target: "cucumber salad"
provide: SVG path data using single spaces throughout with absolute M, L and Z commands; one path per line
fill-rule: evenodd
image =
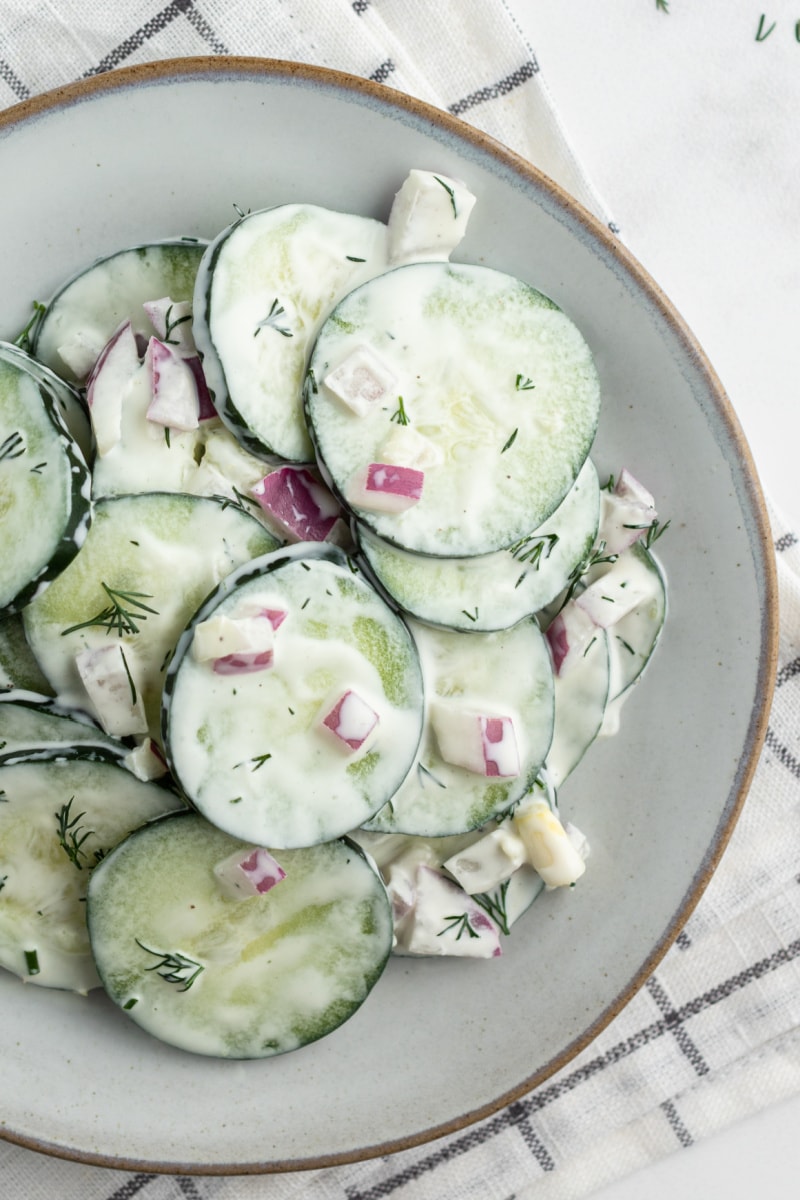
M 67 280 L 18 337 L 0 345 L 0 966 L 27 982 L 84 993 L 101 985 L 122 1013 L 165 1042 L 197 1054 L 262 1058 L 310 1043 L 350 1018 L 378 981 L 391 954 L 496 958 L 516 921 L 545 890 L 572 888 L 585 872 L 589 842 L 559 809 L 559 790 L 598 736 L 616 732 L 620 709 L 653 653 L 666 615 L 666 585 L 651 546 L 666 527 L 633 463 L 602 477 L 590 456 L 600 415 L 600 386 L 590 347 L 570 317 L 537 289 L 492 267 L 450 260 L 465 235 L 475 196 L 457 179 L 412 169 L 383 222 L 298 202 L 242 213 L 211 242 L 180 236 L 117 250 Z

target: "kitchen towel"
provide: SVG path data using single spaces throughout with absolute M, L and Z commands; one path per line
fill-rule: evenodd
M 287 1200 L 306 1196 L 326 1200 L 436 1200 L 447 1197 L 505 1200 L 561 1200 L 582 1197 L 624 1173 L 687 1146 L 738 1118 L 800 1090 L 800 825 L 797 820 L 800 795 L 800 541 L 773 513 L 782 627 L 778 684 L 765 748 L 744 810 L 719 870 L 678 940 L 640 992 L 598 1038 L 557 1075 L 510 1107 L 458 1134 L 385 1158 L 311 1172 L 259 1177 L 173 1177 L 86 1167 L 0 1142 L 0 1195 L 36 1200 Z M 529 159 L 615 228 L 568 145 L 534 55 L 504 0 L 173 0 L 125 0 L 113 6 L 99 0 L 0 0 L 0 108 L 64 83 L 135 62 L 195 54 L 249 54 L 305 61 L 352 72 L 417 96 L 478 126 Z

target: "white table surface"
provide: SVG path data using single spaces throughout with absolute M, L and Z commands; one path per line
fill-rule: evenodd
M 571 144 L 629 246 L 686 319 L 716 369 L 745 430 L 765 492 L 792 522 L 800 525 L 800 492 L 796 459 L 800 436 L 798 351 L 800 347 L 800 148 L 796 125 L 800 99 L 800 2 L 736 0 L 670 0 L 667 14 L 657 9 L 655 0 L 507 0 L 534 50 Z M 797 1195 L 800 1170 L 800 1096 L 736 1124 L 721 1133 L 595 1193 L 596 1200 L 661 1200 L 725 1195 L 726 1200 L 751 1200 L 754 1188 L 780 1197 Z M 762 12 L 773 31 L 762 41 L 755 40 Z

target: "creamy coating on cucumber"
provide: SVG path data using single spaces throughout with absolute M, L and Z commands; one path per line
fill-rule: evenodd
M 506 550 L 467 558 L 450 558 L 409 553 L 380 539 L 362 524 L 357 527 L 358 544 L 380 586 L 407 612 L 424 622 L 469 632 L 490 631 L 509 627 L 548 604 L 566 587 L 570 573 L 587 554 L 596 537 L 599 517 L 599 484 L 593 463 L 587 458 L 577 480 L 555 512 L 544 524 Z
M 314 457 L 302 417 L 301 386 L 309 351 L 321 323 L 335 303 L 353 287 L 387 268 L 386 226 L 379 222 L 310 205 L 292 204 L 242 216 L 212 243 L 203 260 L 194 295 L 195 337 L 219 414 L 248 449 L 265 458 L 275 454 L 291 461 L 308 462 Z
M 104 257 L 80 271 L 63 285 L 49 302 L 34 332 L 34 355 L 42 362 L 70 382 L 84 382 L 101 351 L 121 321 L 131 320 L 135 332 L 149 336 L 155 330 L 143 305 L 166 295 L 176 302 L 191 300 L 197 270 L 206 245 L 195 237 L 179 237 L 125 249 Z
M 426 724 L 413 767 L 387 804 L 364 826 L 371 830 L 435 837 L 476 829 L 530 791 L 550 746 L 553 728 L 553 675 L 549 654 L 537 623 L 531 618 L 508 630 L 478 635 L 429 627 L 417 621 L 409 621 L 421 660 L 426 698 Z M 494 722 L 514 754 L 493 760 L 480 724 L 489 733 Z
M 419 263 L 391 270 L 350 293 L 335 309 L 320 331 L 311 356 L 305 391 L 306 415 L 320 462 L 336 491 L 377 535 L 410 551 L 454 557 L 486 553 L 509 546 L 532 532 L 552 514 L 572 486 L 591 448 L 599 412 L 599 382 L 589 347 L 572 321 L 551 301 L 525 283 L 488 267 L 443 263 Z M 386 458 L 387 442 L 395 443 L 396 425 L 411 426 L 430 447 L 427 458 L 414 451 L 406 462 Z M 369 406 L 352 405 L 368 368 L 359 364 L 365 346 L 379 360 L 391 384 L 375 384 Z M 355 358 L 354 382 L 347 368 Z
M 297 202 L 243 215 L 207 246 L 190 238 L 135 247 L 97 261 L 59 290 L 30 336 L 0 349 L 0 370 L 54 411 L 59 434 L 91 463 L 91 510 L 86 465 L 78 489 L 92 526 L 78 525 L 70 562 L 49 553 L 18 618 L 10 601 L 0 633 L 0 690 L 0 772 L 77 764 L 74 791 L 49 804 L 58 853 L 89 894 L 92 949 L 109 996 L 146 1029 L 181 1049 L 226 1057 L 259 1057 L 292 1049 L 331 1031 L 354 1012 L 378 978 L 389 954 L 496 958 L 512 925 L 540 895 L 580 881 L 589 844 L 560 813 L 556 794 L 598 736 L 616 731 L 619 709 L 655 650 L 667 612 L 665 579 L 649 548 L 663 530 L 652 494 L 625 468 L 601 490 L 590 453 L 598 416 L 600 388 L 590 349 L 567 315 L 528 284 L 491 269 L 447 261 L 464 236 L 474 200 L 463 183 L 431 172 L 411 171 L 384 222 Z M 40 863 L 52 859 L 52 828 L 15 808 L 8 838 L 22 856 L 0 885 L 0 962 L 43 983 L 85 990 L 96 982 L 83 927 L 63 897 L 40 903 Z M 110 769 L 172 808 L 180 802 L 147 781 L 167 773 L 198 811 L 144 826 L 112 849 L 143 818 L 134 804 L 126 827 L 101 836 L 106 813 L 93 818 L 98 770 Z M 0 447 L 0 485 L 20 468 L 21 415 Z M 64 705 L 88 715 L 101 729 L 64 719 Z M 11 914 L 9 962 L 2 958 L 2 920 Z M 9 529 L 18 538 L 25 489 Z
M 0 965 L 33 984 L 84 992 L 99 984 L 90 949 L 85 918 L 85 897 L 91 868 L 130 831 L 145 821 L 182 806 L 179 797 L 155 785 L 141 782 L 120 766 L 92 759 L 91 754 L 66 761 L 55 753 L 48 759 L 39 754 L 0 768 Z
M 197 1053 L 232 1058 L 266 1057 L 289 1051 L 331 1032 L 356 1011 L 380 976 L 392 945 L 391 911 L 385 890 L 374 868 L 352 842 L 334 840 L 315 847 L 275 852 L 285 876 L 265 893 L 237 900 L 221 884 L 214 870 L 239 849 L 246 857 L 253 848 L 212 826 L 195 814 L 185 814 L 153 823 L 133 834 L 104 859 L 91 876 L 88 899 L 88 921 L 95 960 L 109 996 L 137 1023 L 166 1042 Z
M 235 505 L 181 494 L 153 493 L 103 500 L 96 505 L 91 530 L 80 553 L 48 590 L 25 609 L 24 624 L 30 645 L 62 703 L 90 712 L 107 730 L 120 736 L 149 733 L 159 737 L 161 696 L 165 672 L 178 637 L 189 617 L 211 589 L 234 568 L 275 547 L 275 541 L 259 523 Z M 85 671 L 92 669 L 91 652 L 101 655 L 98 690 L 87 691 Z M 118 705 L 109 693 L 115 685 Z M 110 681 L 103 697 L 103 679 Z
M 166 682 L 164 701 L 164 741 L 170 766 L 192 803 L 219 827 L 259 845 L 290 847 L 313 844 L 338 836 L 362 824 L 394 794 L 413 762 L 422 727 L 423 689 L 415 645 L 402 621 L 386 606 L 339 550 L 301 546 L 276 552 L 229 578 L 193 621 L 179 645 Z
M 89 473 L 83 454 L 65 425 L 54 393 L 21 363 L 8 356 L 0 358 L 0 537 L 4 551 L 0 563 L 0 610 L 19 611 L 75 556 L 84 538 L 91 516 L 89 506 Z

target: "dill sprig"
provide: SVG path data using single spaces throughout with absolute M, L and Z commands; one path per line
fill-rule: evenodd
M 83 628 L 96 627 L 106 628 L 109 633 L 115 632 L 120 638 L 125 634 L 139 634 L 139 622 L 146 620 L 148 615 L 158 615 L 158 611 L 143 603 L 143 600 L 153 598 L 150 594 L 114 589 L 101 580 L 101 586 L 110 600 L 109 606 L 102 609 L 93 617 L 62 630 L 62 637 Z
M 593 567 L 603 564 L 616 562 L 619 556 L 617 553 L 605 554 L 606 544 L 605 540 L 600 540 L 572 570 L 568 578 L 568 584 L 561 601 L 558 611 L 562 610 L 573 597 L 583 578 Z
M 273 300 L 269 311 L 266 317 L 259 321 L 254 332 L 253 337 L 257 336 L 263 327 L 269 327 L 282 336 L 288 338 L 293 336 L 292 331 L 286 325 L 279 323 L 281 317 L 286 315 L 286 310 L 277 297 Z
M 515 428 L 501 449 L 501 453 L 505 453 L 512 446 L 516 439 L 518 434 L 518 428 Z
M 21 456 L 26 452 L 26 448 L 22 434 L 18 430 L 7 436 L 0 446 L 0 461 L 17 458 Z
M 78 870 L 83 870 L 84 860 L 89 857 L 83 845 L 94 832 L 90 829 L 83 829 L 80 823 L 87 813 L 81 812 L 72 816 L 72 805 L 75 798 L 74 794 L 55 814 L 60 847 L 64 850 L 68 858 Z
M 166 343 L 177 344 L 177 339 L 172 339 L 171 334 L 177 327 L 192 319 L 192 314 L 188 313 L 182 316 L 178 317 L 173 321 L 171 315 L 175 304 L 170 304 L 165 313 L 165 332 L 163 340 Z
M 646 533 L 642 539 L 644 547 L 649 550 L 652 546 L 666 531 L 670 525 L 671 521 L 669 519 L 662 524 L 658 520 L 654 520 L 648 528 Z
M 454 218 L 458 217 L 455 195 L 454 189 L 437 176 L 434 176 L 435 181 L 443 188 L 449 196 Z
M 178 983 L 184 985 L 178 988 L 179 993 L 188 991 L 206 967 L 177 951 L 165 952 L 147 947 L 136 937 L 137 946 L 160 961 L 144 969 L 155 972 L 168 983 Z
M 507 896 L 510 880 L 506 879 L 497 889 L 490 893 L 473 894 L 473 898 L 498 925 L 502 933 L 508 936 L 510 931 L 507 908 Z
M 468 913 L 462 913 L 453 915 L 445 916 L 444 920 L 449 923 L 437 934 L 437 937 L 450 932 L 455 932 L 455 940 L 459 941 L 465 933 L 471 938 L 478 938 L 479 934 L 475 931 L 469 921 Z
M 410 424 L 410 420 L 407 414 L 402 396 L 398 396 L 398 409 L 391 415 L 390 420 L 402 426 L 407 426 Z
M 509 546 L 508 551 L 517 561 L 529 563 L 534 569 L 538 570 L 540 563 L 548 559 L 559 539 L 559 535 L 555 534 L 540 535 L 536 534 L 529 534 Z
M 32 350 L 35 334 L 46 310 L 46 306 L 42 302 L 33 301 L 33 314 L 22 330 L 13 341 L 14 345 L 28 353 Z
M 533 390 L 536 386 L 530 378 L 518 372 L 515 379 L 515 390 L 519 391 L 528 390 Z

